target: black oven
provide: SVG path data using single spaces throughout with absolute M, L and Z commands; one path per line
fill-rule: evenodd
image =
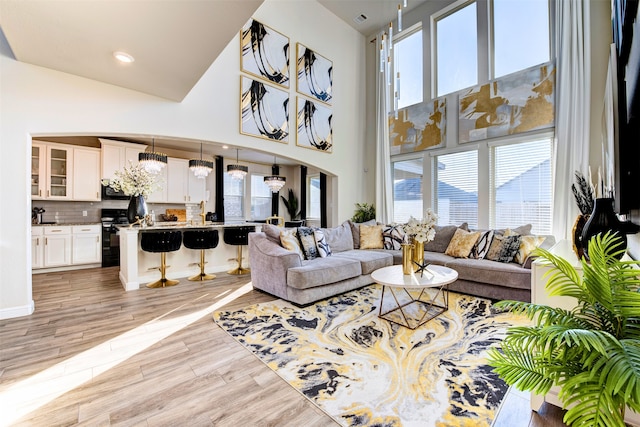
M 126 225 L 129 223 L 127 217 L 127 209 L 102 209 L 101 213 L 102 233 L 102 267 L 116 266 L 120 265 L 120 250 L 118 229 L 117 229 L 116 225 Z

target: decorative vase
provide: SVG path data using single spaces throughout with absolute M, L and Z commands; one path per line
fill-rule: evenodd
M 419 242 L 414 239 L 413 243 L 412 258 L 412 263 L 413 271 L 417 271 L 420 267 L 418 266 L 424 264 L 424 242 Z
M 584 247 L 582 241 L 582 234 L 584 227 L 586 223 L 589 218 L 589 215 L 584 215 L 580 214 L 576 219 L 573 226 L 571 235 L 572 239 L 572 246 L 574 251 L 579 260 L 584 256 Z
M 127 211 L 127 217 L 130 224 L 134 223 L 139 219 L 144 219 L 147 214 L 147 205 L 144 198 L 141 194 L 140 196 L 132 196 L 130 199 Z
M 402 255 L 402 259 L 403 275 L 410 275 L 413 271 L 413 259 L 412 257 L 413 245 L 408 243 L 402 243 L 401 246 Z
M 613 205 L 614 201 L 612 198 L 597 198 L 595 202 L 593 211 L 583 228 L 582 235 L 582 245 L 584 249 L 584 255 L 589 260 L 588 251 L 589 240 L 594 236 L 600 233 L 605 233 L 609 231 L 613 232 L 617 232 L 617 236 L 622 242 L 622 248 L 616 248 L 619 249 L 626 248 L 627 244 L 627 240 L 625 230 L 623 225 L 615 214 Z M 621 258 L 623 254 L 618 257 Z

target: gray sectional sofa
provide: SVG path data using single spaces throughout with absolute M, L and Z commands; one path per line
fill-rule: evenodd
M 280 228 L 270 225 L 263 226 L 263 232 L 249 233 L 249 255 L 253 287 L 299 305 L 304 305 L 373 283 L 370 275 L 375 269 L 402 263 L 401 251 L 390 249 L 358 249 L 357 227 L 347 221 L 338 227 L 322 229 L 332 253 L 329 257 L 304 260 L 296 253 L 283 248 L 279 239 Z M 458 272 L 458 280 L 448 286 L 450 290 L 493 299 L 510 299 L 531 301 L 531 275 L 530 262 L 523 266 L 516 263 L 505 263 L 483 259 L 455 258 L 444 253 L 451 229 L 442 227 L 441 233 L 436 232 L 436 241 L 425 244 L 425 261 L 452 268 Z M 549 235 L 542 246 L 549 247 L 556 241 Z

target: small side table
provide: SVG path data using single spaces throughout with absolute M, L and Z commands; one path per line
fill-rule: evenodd
M 413 330 L 448 310 L 448 285 L 458 279 L 458 273 L 450 268 L 437 265 L 429 265 L 422 276 L 415 273 L 404 275 L 402 269 L 402 265 L 395 265 L 376 270 L 371 274 L 372 279 L 383 286 L 380 303 L 379 317 Z M 392 306 L 388 309 L 384 309 L 385 296 L 392 299 Z M 415 298 L 409 290 L 420 290 L 420 294 Z M 429 293 L 427 288 L 434 288 L 435 292 Z

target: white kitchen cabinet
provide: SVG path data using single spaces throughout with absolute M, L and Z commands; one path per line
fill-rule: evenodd
M 100 182 L 101 152 L 99 149 L 83 147 L 73 149 L 73 200 L 88 201 L 101 201 L 100 190 Z
M 66 266 L 71 264 L 71 256 L 72 252 L 71 248 L 72 242 L 70 226 L 57 226 L 53 227 L 44 227 L 44 238 L 45 242 L 44 247 L 44 267 L 51 267 Z
M 167 202 L 167 198 L 168 192 L 167 188 L 168 178 L 168 166 L 162 168 L 158 174 L 158 189 L 147 197 L 146 200 L 149 203 L 162 203 Z
M 100 138 L 102 158 L 101 177 L 104 179 L 111 179 L 115 176 L 115 171 L 123 169 L 124 166 L 131 162 L 135 164 L 138 162 L 138 154 L 146 150 L 147 146 L 142 144 L 129 143 L 120 141 L 101 139 Z
M 168 159 L 166 184 L 167 192 L 167 197 L 166 201 L 169 203 L 199 203 L 201 200 L 205 200 L 206 190 L 206 179 L 198 179 L 190 170 L 188 166 L 189 160 L 173 158 Z
M 42 226 L 32 226 L 31 239 L 32 261 L 32 269 L 44 268 L 44 231 Z
M 101 224 L 96 225 L 92 225 L 72 226 L 71 235 L 72 233 L 72 252 L 71 265 L 98 263 L 101 263 Z
M 32 199 L 72 200 L 72 187 L 73 147 L 67 145 L 42 142 L 32 142 L 31 183 L 31 193 Z

